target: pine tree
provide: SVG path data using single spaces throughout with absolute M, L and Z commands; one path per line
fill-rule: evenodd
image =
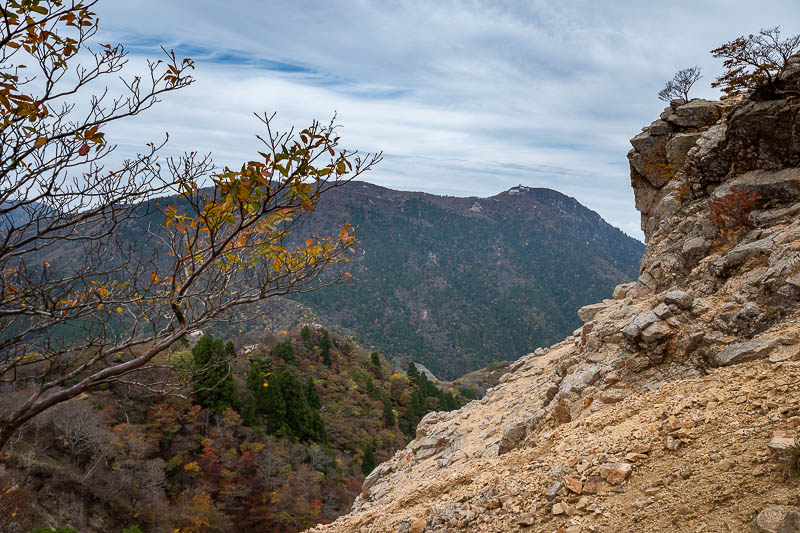
M 307 344 L 311 344 L 311 334 L 309 326 L 305 324 L 301 330 L 301 335 L 303 339 Z
M 279 433 L 286 424 L 287 407 L 283 397 L 280 376 L 275 374 L 271 374 L 267 382 L 265 397 L 264 413 L 266 417 L 268 430 L 272 433 Z
M 365 448 L 362 460 L 362 465 L 361 469 L 364 476 L 368 475 L 373 471 L 376 466 L 376 458 L 372 446 L 368 444 Z
M 324 444 L 328 443 L 327 433 L 324 422 L 320 414 L 315 411 L 312 416 L 311 427 L 311 438 L 315 441 Z
M 256 413 L 255 400 L 252 394 L 247 397 L 244 403 L 244 406 L 242 410 L 242 418 L 245 425 L 251 427 L 255 426 L 259 424 L 259 418 Z
M 194 380 L 194 389 L 195 395 L 200 405 L 217 413 L 221 413 L 224 409 L 229 408 L 239 410 L 241 406 L 232 377 L 230 366 L 230 361 L 235 355 L 233 344 L 229 341 L 226 346 L 220 338 L 214 338 L 206 333 L 198 342 L 192 350 L 194 368 L 198 373 Z
M 279 357 L 287 363 L 292 363 L 296 362 L 295 353 L 294 348 L 291 342 L 291 339 L 287 339 L 283 342 L 279 343 L 275 345 L 270 354 L 275 357 Z
M 246 386 L 249 393 L 249 397 L 243 413 L 245 417 L 252 415 L 255 421 L 267 413 L 268 409 L 268 384 L 265 380 L 265 377 L 259 362 L 255 361 L 251 363 L 251 367 L 246 380 Z
M 383 398 L 383 416 L 386 427 L 390 428 L 395 426 L 395 417 L 391 402 L 388 396 Z
M 302 440 L 307 440 L 312 437 L 311 427 L 313 414 L 306 399 L 304 388 L 299 380 L 286 367 L 282 367 L 279 372 L 280 380 L 280 390 L 286 409 L 286 416 L 285 421 L 296 437 Z
M 372 352 L 371 355 L 371 361 L 374 366 L 379 367 L 381 366 L 380 356 L 379 356 L 378 352 Z
M 322 329 L 322 336 L 320 342 L 320 346 L 324 364 L 330 368 L 332 365 L 331 353 L 331 349 L 332 343 L 331 343 L 327 329 Z
M 413 362 L 410 362 L 407 370 L 407 374 L 409 379 L 412 383 L 416 384 L 419 378 L 420 374 Z
M 305 391 L 305 395 L 309 406 L 313 409 L 317 409 L 321 408 L 321 402 L 318 395 L 314 381 L 310 375 L 307 380 Z

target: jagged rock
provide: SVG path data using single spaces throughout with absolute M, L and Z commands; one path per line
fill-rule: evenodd
M 767 357 L 770 351 L 780 345 L 780 339 L 774 338 L 761 338 L 733 344 L 722 350 L 712 357 L 712 363 L 716 366 L 725 366 L 732 365 Z
M 595 381 L 601 369 L 600 365 L 594 364 L 581 363 L 575 370 L 563 378 L 558 391 L 564 394 L 568 394 L 575 391 L 579 391 L 584 389 Z
M 688 152 L 695 146 L 697 141 L 700 137 L 702 133 L 679 133 L 672 137 L 667 144 L 666 151 L 666 156 L 670 171 L 674 173 L 680 170 L 684 165 Z
M 435 411 L 427 414 L 422 418 L 418 424 L 416 431 L 416 435 L 417 439 L 427 436 L 434 425 L 439 422 L 442 416 L 447 413 L 439 411 Z
M 734 191 L 742 190 L 760 196 L 763 201 L 772 203 L 785 202 L 796 202 L 800 194 L 800 168 L 787 168 L 773 171 L 763 170 L 755 170 L 744 173 L 724 183 L 712 193 L 710 200 L 714 201 Z
M 796 447 L 797 443 L 795 439 L 790 437 L 780 436 L 775 436 L 768 442 L 767 446 L 770 450 L 778 452 L 782 452 Z
M 577 494 L 581 494 L 583 488 L 583 484 L 581 481 L 570 476 L 564 476 L 563 481 L 564 485 L 566 486 L 568 490 Z
M 667 337 L 671 334 L 671 329 L 663 320 L 650 325 L 641 332 L 641 338 L 643 342 L 650 344 L 660 341 Z
M 598 473 L 601 478 L 612 485 L 618 485 L 625 481 L 630 475 L 632 471 L 632 464 L 621 462 L 616 462 L 614 463 L 604 463 L 598 467 Z
M 792 506 L 770 506 L 760 512 L 751 523 L 751 531 L 755 533 L 800 533 L 800 508 Z
M 561 481 L 554 481 L 548 489 L 545 495 L 546 498 L 551 501 L 554 500 L 557 495 L 564 485 Z
M 583 307 L 578 310 L 578 315 L 581 320 L 585 322 L 589 322 L 594 319 L 597 314 L 607 308 L 606 303 L 599 303 L 588 305 Z
M 553 505 L 551 511 L 553 515 L 559 515 L 566 514 L 568 511 L 568 506 L 565 502 L 561 502 Z
M 736 109 L 728 120 L 728 129 L 726 143 L 726 151 L 735 164 L 735 169 L 738 173 L 754 169 L 776 169 L 800 166 L 800 133 L 796 127 L 800 104 L 777 100 L 769 100 L 758 102 L 749 102 Z
M 682 247 L 682 253 L 686 256 L 695 258 L 705 256 L 711 245 L 711 241 L 702 237 L 692 237 L 685 241 Z
M 743 263 L 753 256 L 760 255 L 767 255 L 771 253 L 775 244 L 769 237 L 752 242 L 738 244 L 714 262 L 712 267 L 717 274 L 721 274 L 732 268 L 737 266 Z
M 648 132 L 643 132 L 630 140 L 635 150 L 629 154 L 630 163 L 632 168 L 646 179 L 654 187 L 658 189 L 670 180 L 664 174 L 664 168 L 666 164 L 666 150 L 667 136 L 653 135 Z
M 720 108 L 718 103 L 701 99 L 694 99 L 689 102 L 679 107 L 667 116 L 666 121 L 677 126 L 697 128 L 710 125 L 716 122 L 721 116 Z
M 661 320 L 658 315 L 651 311 L 649 311 L 636 316 L 621 330 L 623 334 L 628 340 L 633 341 L 637 340 L 645 329 L 654 324 L 661 322 Z
M 630 290 L 636 285 L 636 282 L 632 282 L 624 284 L 617 285 L 613 292 L 613 298 L 616 300 L 620 300 L 625 298 Z
M 678 290 L 674 290 L 666 293 L 664 297 L 664 302 L 669 305 L 676 305 L 680 308 L 686 310 L 691 309 L 694 302 L 694 298 L 692 294 L 686 291 Z
M 524 440 L 527 432 L 528 422 L 521 418 L 516 418 L 506 424 L 499 445 L 498 454 L 501 455 L 519 447 Z
M 392 464 L 388 462 L 385 462 L 378 465 L 365 479 L 362 486 L 362 491 L 367 491 L 371 488 L 380 480 L 385 476 L 391 473 L 393 469 Z

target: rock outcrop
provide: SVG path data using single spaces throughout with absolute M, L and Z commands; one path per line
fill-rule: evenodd
M 617 287 L 612 298 L 579 310 L 584 325 L 561 343 L 522 357 L 486 396 L 455 412 L 430 414 L 420 423 L 415 440 L 368 476 L 351 514 L 317 531 L 497 531 L 779 531 L 799 531 L 797 479 L 789 480 L 783 455 L 766 446 L 774 437 L 789 438 L 800 429 L 800 211 L 800 103 L 784 100 L 754 102 L 743 99 L 675 101 L 631 142 L 631 180 L 647 243 L 638 281 Z M 725 209 L 737 210 L 736 198 L 749 200 L 737 224 L 726 225 Z

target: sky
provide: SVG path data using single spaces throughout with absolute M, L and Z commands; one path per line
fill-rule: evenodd
M 161 45 L 196 60 L 195 85 L 167 96 L 156 108 L 106 133 L 123 154 L 142 150 L 146 142 L 171 134 L 166 154 L 212 153 L 217 164 L 237 166 L 258 156 L 260 125 L 252 113 L 276 112 L 279 127 L 305 126 L 315 119 L 327 122 L 336 113 L 343 145 L 364 152 L 384 151 L 384 161 L 363 179 L 390 188 L 459 196 L 491 196 L 517 185 L 552 188 L 573 197 L 631 236 L 642 239 L 639 214 L 635 211 L 626 156 L 631 138 L 657 117 L 665 105 L 656 95 L 677 70 L 699 64 L 704 75 L 693 92 L 694 97 L 717 98 L 710 84 L 723 70 L 708 51 L 738 36 L 779 24 L 786 35 L 800 32 L 800 4 L 797 0 L 753 2 L 739 0 L 650 2 L 635 1 L 373 0 L 300 1 L 268 0 L 149 0 L 125 1 L 104 0 L 95 8 L 101 20 L 100 42 L 123 43 L 130 52 L 129 70 L 142 69 L 147 58 L 159 58 Z

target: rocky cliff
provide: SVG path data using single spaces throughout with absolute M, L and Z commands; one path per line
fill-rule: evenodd
M 370 474 L 350 514 L 316 531 L 568 531 L 800 531 L 798 477 L 788 466 L 785 451 L 800 428 L 800 323 L 800 103 L 786 100 L 757 101 L 741 98 L 721 101 L 676 101 L 630 142 L 631 179 L 648 244 L 637 281 L 616 287 L 614 298 L 580 309 L 583 326 L 561 343 L 522 357 L 486 396 L 453 413 L 431 413 L 420 423 L 415 440 Z

